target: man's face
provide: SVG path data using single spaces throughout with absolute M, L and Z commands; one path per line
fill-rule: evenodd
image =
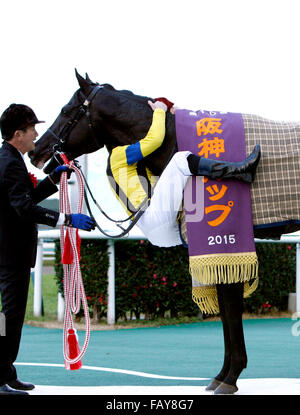
M 19 141 L 22 147 L 21 148 L 22 153 L 24 154 L 35 149 L 35 145 L 34 142 L 38 136 L 38 134 L 36 130 L 34 125 L 32 126 L 27 127 L 25 131 L 21 130 L 19 130 L 20 134 L 20 141 Z

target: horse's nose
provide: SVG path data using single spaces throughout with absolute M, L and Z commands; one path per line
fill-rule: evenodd
M 34 157 L 34 150 L 32 150 L 28 152 L 28 155 L 31 161 Z

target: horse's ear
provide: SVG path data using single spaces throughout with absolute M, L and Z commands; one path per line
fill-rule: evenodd
M 86 82 L 87 80 L 90 84 L 94 84 L 93 83 L 89 77 L 87 73 L 86 74 Z
M 81 76 L 78 72 L 76 68 L 75 67 L 75 71 L 76 77 L 78 81 L 80 87 L 83 91 L 87 89 L 89 86 L 89 85 L 88 81 Z

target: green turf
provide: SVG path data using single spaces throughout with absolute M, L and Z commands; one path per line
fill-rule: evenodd
M 165 326 L 158 328 L 142 328 L 91 332 L 90 342 L 86 354 L 83 359 L 83 365 L 131 370 L 170 376 L 210 378 L 217 374 L 222 364 L 223 354 L 223 342 L 221 322 L 203 322 L 173 326 Z M 248 354 L 248 368 L 242 373 L 241 378 L 299 378 L 300 374 L 298 361 L 299 355 L 300 338 L 292 335 L 292 327 L 295 322 L 289 319 L 254 319 L 244 321 L 245 335 Z M 88 386 L 109 385 L 202 385 L 208 381 L 163 380 L 139 377 L 116 373 L 90 371 L 82 369 L 78 371 L 68 371 L 62 368 L 34 367 L 18 366 L 18 372 L 23 379 L 27 379 L 41 385 L 84 385 Z M 54 329 L 44 329 L 25 326 L 19 355 L 18 362 L 30 362 L 63 364 L 62 343 L 62 330 Z M 83 343 L 84 332 L 79 332 L 80 343 Z
M 223 358 L 223 342 L 221 322 L 204 322 L 147 328 L 136 328 L 119 330 L 91 332 L 90 342 L 83 360 L 83 365 L 131 370 L 170 376 L 211 378 L 220 370 Z M 298 351 L 300 351 L 300 336 L 292 336 L 292 330 L 295 320 L 280 319 L 256 319 L 244 320 L 245 336 L 248 355 L 248 368 L 242 373 L 241 378 L 260 378 L 271 377 L 300 378 Z M 83 370 L 75 371 L 67 371 L 62 368 L 18 366 L 20 377 L 42 385 L 84 385 L 88 386 L 109 385 L 206 385 L 207 381 L 161 380 L 114 373 Z M 38 328 L 25 325 L 24 327 L 18 362 L 30 362 L 64 364 L 62 346 L 63 330 Z M 57 318 L 57 289 L 54 275 L 43 275 L 43 300 L 45 315 L 40 320 L 52 320 Z M 31 280 L 26 315 L 26 320 L 36 319 L 33 315 L 33 285 Z M 79 332 L 80 344 L 83 344 L 84 332 Z

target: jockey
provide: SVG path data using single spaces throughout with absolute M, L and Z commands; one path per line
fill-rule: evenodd
M 183 151 L 175 153 L 159 178 L 155 177 L 149 169 L 140 162 L 143 158 L 151 154 L 162 145 L 165 134 L 165 125 L 167 106 L 163 101 L 147 101 L 153 112 L 152 124 L 146 136 L 135 144 L 114 147 L 108 159 L 107 173 L 110 183 L 118 199 L 130 215 L 136 213 L 141 205 L 148 200 L 149 204 L 145 211 L 136 224 L 152 244 L 161 247 L 168 247 L 182 244 L 177 218 L 182 203 L 184 186 L 191 175 L 204 176 L 214 179 L 235 179 L 250 183 L 254 180 L 256 170 L 260 157 L 260 147 L 257 145 L 249 157 L 242 162 L 235 163 L 210 159 L 195 155 L 188 151 Z M 169 111 L 175 112 L 174 105 Z

